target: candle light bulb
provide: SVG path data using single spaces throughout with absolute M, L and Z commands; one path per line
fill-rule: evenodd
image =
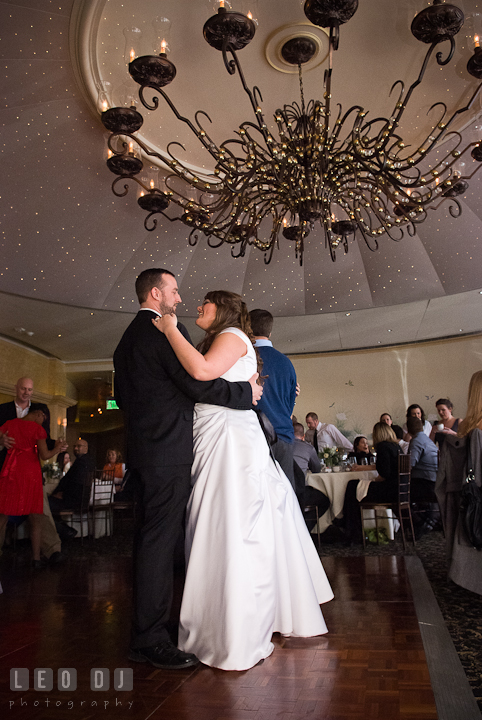
M 225 0 L 219 0 L 219 6 L 220 8 L 224 8 L 225 6 Z
M 283 226 L 286 227 L 287 227 L 287 220 L 285 217 L 283 220 Z
M 154 182 L 155 181 L 151 179 L 150 182 L 150 188 L 153 189 L 154 189 L 155 185 Z
M 107 111 L 108 107 L 108 104 L 106 100 L 105 99 L 102 103 L 102 112 L 103 112 Z
M 249 10 L 247 14 L 248 19 L 252 20 L 253 17 L 251 12 Z
M 110 158 L 113 156 L 113 153 L 109 148 L 107 152 L 107 157 Z
M 134 146 L 133 147 L 133 142 L 129 142 L 129 154 L 133 154 Z
M 135 51 L 132 47 L 129 54 L 130 59 L 131 63 L 134 59 L 135 57 Z
M 475 35 L 474 38 L 474 44 L 475 48 L 479 48 L 480 46 L 480 39 L 478 35 Z

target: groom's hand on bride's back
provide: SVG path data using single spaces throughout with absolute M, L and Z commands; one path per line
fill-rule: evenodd
M 248 380 L 252 389 L 253 405 L 257 405 L 257 403 L 260 399 L 263 393 L 263 389 L 262 386 L 257 384 L 257 380 L 260 374 L 256 373 Z

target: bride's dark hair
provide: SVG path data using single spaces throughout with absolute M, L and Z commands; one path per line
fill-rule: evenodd
M 197 348 L 203 355 L 207 353 L 215 338 L 223 329 L 230 327 L 235 327 L 241 329 L 249 338 L 254 345 L 255 339 L 252 330 L 247 307 L 240 295 L 229 291 L 220 290 L 208 292 L 204 299 L 216 305 L 216 314 L 213 322 L 207 331 L 205 337 L 199 344 Z

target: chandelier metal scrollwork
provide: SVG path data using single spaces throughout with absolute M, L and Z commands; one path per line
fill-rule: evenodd
M 108 167 L 117 176 L 111 187 L 117 196 L 127 195 L 130 180 L 143 188 L 137 203 L 148 213 L 144 225 L 148 231 L 157 227 L 156 215 L 180 221 L 191 228 L 189 243 L 194 246 L 202 233 L 212 248 L 229 243 L 233 257 L 244 256 L 249 245 L 264 251 L 266 264 L 270 262 L 274 249 L 287 240 L 294 244 L 296 256 L 302 265 L 305 240 L 318 222 L 324 230 L 325 244 L 334 262 L 337 248 L 348 251 L 348 238 L 360 234 L 372 251 L 378 249 L 378 238 L 385 234 L 397 242 L 405 232 L 412 236 L 429 211 L 448 201 L 450 214 L 456 218 L 462 211 L 457 197 L 467 189 L 470 176 L 462 177 L 455 165 L 466 152 L 480 164 L 482 160 L 482 145 L 475 141 L 461 150 L 462 136 L 452 128 L 454 121 L 473 106 L 482 86 L 478 86 L 467 104 L 448 117 L 447 105 L 440 101 L 430 108 L 439 118 L 416 151 L 407 147 L 398 133 L 402 117 L 433 56 L 440 67 L 449 63 L 453 56 L 456 36 L 464 22 L 464 13 L 457 7 L 437 0 L 416 15 L 410 29 L 417 40 L 429 44 L 418 78 L 407 89 L 399 79 L 391 88 L 396 100 L 390 117 L 367 120 L 367 111 L 356 104 L 343 114 L 341 105 L 330 127 L 333 52 L 338 47 L 340 25 L 348 21 L 357 10 L 359 0 L 305 0 L 304 13 L 313 24 L 329 29 L 329 58 L 324 80 L 324 100 L 304 100 L 302 66 L 312 58 L 316 47 L 306 36 L 289 40 L 281 49 L 285 61 L 299 68 L 300 100 L 275 111 L 276 136 L 269 128 L 261 109 L 262 97 L 258 88 L 249 89 L 236 53 L 253 39 L 256 26 L 249 17 L 222 7 L 204 24 L 204 37 L 211 46 L 221 51 L 228 74 L 237 73 L 252 105 L 254 120 L 242 122 L 233 138 L 216 145 L 204 127 L 208 114 L 198 110 L 193 122 L 180 114 L 163 88 L 175 78 L 176 68 L 166 55 L 137 57 L 129 63 L 129 73 L 140 86 L 139 99 L 146 109 L 156 111 L 161 95 L 180 122 L 185 123 L 216 162 L 214 171 L 200 177 L 173 154 L 178 143 L 169 143 L 166 154 L 154 152 L 134 134 L 142 127 L 143 117 L 134 107 L 110 107 L 102 113 L 102 122 L 111 133 L 108 143 L 109 150 Z M 154 156 L 168 167 L 164 191 L 139 179 L 143 166 L 138 150 L 147 158 Z M 466 67 L 471 76 L 482 79 L 482 52 L 477 45 Z M 445 53 L 434 50 L 444 42 Z M 147 90 L 157 93 L 148 101 Z M 445 150 L 440 144 L 448 140 Z

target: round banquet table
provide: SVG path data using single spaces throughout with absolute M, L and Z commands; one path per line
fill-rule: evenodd
M 357 498 L 360 502 L 367 494 L 370 482 L 379 475 L 376 470 L 358 471 L 313 473 L 308 472 L 306 476 L 306 483 L 324 493 L 330 501 L 330 507 L 319 520 L 319 532 L 322 533 L 332 524 L 334 519 L 343 515 L 343 506 L 347 485 L 352 480 L 359 480 L 357 491 Z M 398 527 L 398 520 L 392 516 L 391 510 L 387 510 L 387 521 L 378 525 L 386 528 L 389 538 L 393 539 L 394 533 Z M 364 528 L 375 527 L 374 510 L 364 510 Z

